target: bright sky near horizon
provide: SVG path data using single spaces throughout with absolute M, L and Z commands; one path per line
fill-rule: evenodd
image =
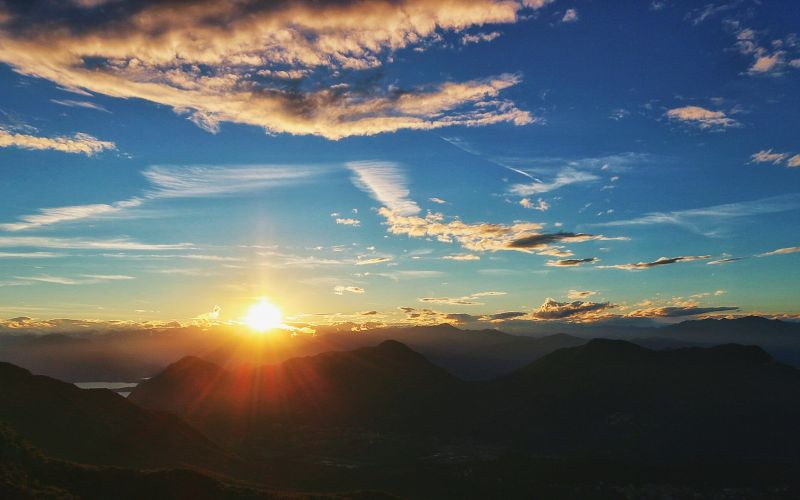
M 76 0 L 65 2 L 0 2 L 0 317 L 66 318 L 139 321 L 237 320 L 260 297 L 268 297 L 294 322 L 371 321 L 481 325 L 543 321 L 678 320 L 712 314 L 759 314 L 790 318 L 800 314 L 800 9 L 792 2 L 571 1 L 528 0 L 198 1 Z

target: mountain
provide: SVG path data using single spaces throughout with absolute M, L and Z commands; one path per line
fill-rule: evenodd
M 697 457 L 705 456 L 797 460 L 800 456 L 800 434 L 794 424 L 800 416 L 800 370 L 776 362 L 761 348 L 731 344 L 707 348 L 688 348 L 653 351 L 625 341 L 596 339 L 580 347 L 559 350 L 538 360 L 524 368 L 490 383 L 483 406 L 493 408 L 472 425 L 472 432 L 485 432 L 497 439 L 512 438 L 518 445 L 541 452 L 571 455 L 597 455 L 659 459 Z M 486 423 L 491 420 L 504 422 L 503 429 L 496 432 Z
M 281 364 L 229 371 L 194 357 L 182 360 L 133 390 L 131 400 L 146 407 L 175 412 L 215 437 L 236 432 L 243 443 L 264 436 L 288 435 L 303 428 L 336 429 L 341 437 L 354 428 L 394 436 L 411 435 L 421 453 L 442 439 L 457 443 L 474 442 L 510 451 L 568 457 L 603 456 L 627 460 L 698 456 L 793 460 L 800 458 L 800 434 L 794 426 L 800 415 L 800 371 L 776 362 L 759 347 L 733 345 L 653 351 L 625 341 L 593 340 L 582 346 L 557 350 L 512 373 L 489 381 L 468 382 L 454 378 L 398 342 L 385 342 L 375 347 L 290 360 Z
M 0 421 L 10 426 L 23 438 L 50 456 L 90 464 L 142 467 L 156 467 L 180 465 L 212 468 L 216 470 L 223 470 L 233 462 L 233 457 L 172 414 L 142 409 L 113 392 L 105 389 L 83 390 L 73 385 L 43 376 L 32 375 L 29 371 L 7 363 L 0 363 Z
M 401 343 L 394 341 L 385 341 L 378 345 L 344 352 L 336 351 L 308 357 L 292 359 L 277 365 L 241 366 L 230 371 L 195 357 L 184 358 L 135 388 L 128 399 L 142 407 L 174 412 L 213 435 L 230 440 L 252 438 L 266 431 L 277 432 L 287 427 L 313 426 L 318 429 L 341 426 L 397 429 L 425 425 L 426 416 L 410 417 L 408 409 L 426 406 L 461 385 L 460 381 Z

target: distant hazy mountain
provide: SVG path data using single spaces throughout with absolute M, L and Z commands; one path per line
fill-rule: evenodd
M 248 332 L 222 326 L 204 329 L 194 327 L 102 333 L 32 335 L 0 335 L 0 360 L 12 363 L 38 373 L 69 381 L 123 381 L 134 382 L 159 372 L 172 362 L 185 356 L 197 356 L 229 369 L 244 364 L 254 365 L 279 363 L 295 357 L 307 356 L 335 350 L 350 350 L 375 345 L 390 339 L 399 340 L 454 375 L 467 380 L 486 380 L 508 373 L 560 348 L 578 346 L 593 338 L 613 338 L 629 340 L 649 348 L 672 348 L 690 346 L 705 346 L 733 343 L 759 345 L 780 361 L 800 366 L 800 324 L 756 317 L 694 320 L 657 328 L 632 327 L 623 325 L 578 325 L 542 322 L 537 335 L 527 332 L 513 335 L 496 330 L 462 330 L 449 325 L 378 328 L 366 331 L 352 331 L 348 328 L 318 327 L 316 335 L 292 335 L 276 331 L 260 338 Z
M 800 371 L 776 362 L 760 348 L 735 345 L 654 351 L 624 341 L 594 340 L 582 346 L 558 350 L 510 374 L 487 382 L 467 382 L 454 378 L 398 342 L 384 342 L 380 346 L 292 360 L 276 365 L 227 370 L 195 358 L 184 359 L 135 389 L 129 398 L 145 407 L 173 411 L 216 437 L 236 431 L 243 440 L 302 432 L 304 426 L 333 429 L 359 428 L 384 433 L 412 434 L 421 444 L 429 438 L 468 439 L 505 448 L 551 455 L 661 458 L 695 456 L 800 459 L 800 433 L 795 426 L 800 416 Z

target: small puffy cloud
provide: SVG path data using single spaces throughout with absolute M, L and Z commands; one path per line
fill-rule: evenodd
M 501 36 L 501 32 L 492 32 L 488 33 L 464 34 L 461 38 L 461 45 L 467 45 L 472 43 L 489 42 Z
M 347 225 L 356 227 L 360 226 L 360 220 L 352 218 L 336 218 L 335 220 L 336 224 L 343 225 Z
M 558 302 L 551 298 L 547 298 L 543 304 L 535 311 L 529 314 L 531 318 L 541 320 L 587 320 L 594 319 L 608 309 L 616 307 L 608 302 L 599 303 L 579 301 L 567 302 Z
M 580 266 L 584 264 L 589 264 L 594 263 L 599 261 L 599 259 L 595 257 L 589 257 L 591 258 L 571 259 L 566 259 L 551 261 L 547 261 L 546 264 L 547 266 L 556 267 L 575 267 Z
M 774 150 L 771 149 L 767 150 L 762 150 L 755 153 L 751 156 L 751 163 L 767 163 L 780 164 L 787 158 L 788 154 L 786 153 L 777 153 L 772 151 Z
M 666 116 L 671 120 L 676 121 L 695 126 L 702 129 L 721 129 L 740 126 L 739 122 L 729 117 L 722 111 L 713 111 L 702 107 L 690 105 L 671 109 L 666 112 Z
M 212 322 L 218 320 L 222 311 L 222 309 L 219 305 L 215 305 L 212 310 L 202 314 L 196 317 L 195 319 L 204 322 Z
M 345 293 L 362 294 L 366 292 L 363 288 L 355 286 L 348 286 L 338 285 L 334 287 L 334 294 L 338 295 L 342 295 Z
M 771 163 L 777 165 L 783 164 L 787 167 L 800 167 L 800 154 L 784 153 L 773 152 L 772 148 L 767 150 L 762 150 L 756 153 L 751 156 L 751 163 Z
M 568 290 L 567 297 L 571 300 L 576 300 L 585 299 L 595 295 L 599 292 L 588 290 Z
M 765 54 L 757 57 L 747 72 L 752 73 L 761 74 L 770 72 L 781 66 L 783 63 L 784 52 L 778 51 L 770 55 Z
M 542 211 L 546 211 L 551 207 L 548 203 L 541 198 L 539 198 L 537 202 L 533 202 L 528 198 L 523 198 L 518 202 L 521 206 L 527 209 Z
M 453 255 L 447 255 L 442 257 L 443 260 L 466 261 L 475 261 L 480 260 L 480 256 L 473 254 L 455 254 Z
M 784 247 L 786 248 L 781 248 L 771 251 L 759 254 L 758 253 L 758 257 L 764 257 L 778 255 L 782 255 L 800 252 L 800 247 Z
M 11 147 L 32 150 L 51 150 L 69 153 L 91 156 L 106 150 L 115 150 L 116 146 L 113 142 L 100 140 L 93 136 L 83 133 L 77 133 L 72 136 L 43 137 L 14 132 L 5 128 L 0 127 L 0 148 Z
M 573 8 L 568 8 L 564 14 L 560 22 L 566 23 L 577 22 L 579 17 L 577 10 Z
M 440 198 L 436 197 L 433 197 L 429 198 L 429 202 L 430 201 L 437 204 L 446 204 L 448 203 L 444 200 Z
M 703 256 L 683 256 L 667 258 L 668 257 L 661 257 L 655 261 L 603 266 L 597 266 L 598 268 L 607 269 L 618 269 L 630 271 L 637 271 L 661 266 L 674 264 L 682 262 L 687 262 L 699 260 L 710 259 L 712 256 L 707 255 Z

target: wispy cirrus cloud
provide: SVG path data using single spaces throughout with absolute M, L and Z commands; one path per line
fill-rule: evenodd
M 756 255 L 759 257 L 764 257 L 778 255 L 782 255 L 800 252 L 800 246 L 795 247 L 789 247 L 781 248 L 771 251 L 763 253 Z
M 37 248 L 115 250 L 150 251 L 182 250 L 196 248 L 190 243 L 156 244 L 144 243 L 124 238 L 108 239 L 93 239 L 28 236 L 0 236 L 0 247 L 11 248 Z
M 107 113 L 111 113 L 107 109 L 100 105 L 87 101 L 76 100 L 68 99 L 51 99 L 50 102 L 63 106 L 68 107 L 90 109 Z
M 318 166 L 258 165 L 232 165 L 226 166 L 204 165 L 191 165 L 187 166 L 152 166 L 145 169 L 142 173 L 152 186 L 139 196 L 111 203 L 76 205 L 41 209 L 35 214 L 21 216 L 18 221 L 0 224 L 0 230 L 11 231 L 20 231 L 40 228 L 57 224 L 101 217 L 113 217 L 131 209 L 136 208 L 151 200 L 171 198 L 193 198 L 227 196 L 277 187 L 292 185 L 310 181 L 326 171 L 325 167 Z
M 684 262 L 689 262 L 699 260 L 706 260 L 712 257 L 708 255 L 701 256 L 692 256 L 666 257 L 660 257 L 654 261 L 622 264 L 597 266 L 597 268 L 604 269 L 617 269 L 629 271 L 637 271 Z
M 24 281 L 63 285 L 89 285 L 107 282 L 122 281 L 132 280 L 136 277 L 125 275 L 111 275 L 89 274 L 85 274 L 77 277 L 70 277 L 47 275 L 25 276 L 17 276 L 16 279 Z
M 38 0 L 30 8 L 13 2 L 5 8 L 5 20 L 0 26 L 1 60 L 20 73 L 52 81 L 64 88 L 122 98 L 139 98 L 170 107 L 207 130 L 216 131 L 224 121 L 258 126 L 272 133 L 311 134 L 333 139 L 408 129 L 432 129 L 456 125 L 474 126 L 505 122 L 521 125 L 533 122 L 533 117 L 499 94 L 520 80 L 512 74 L 459 82 L 440 82 L 404 88 L 402 93 L 388 85 L 362 89 L 341 75 L 385 65 L 396 51 L 412 46 L 421 49 L 439 42 L 442 32 L 460 33 L 472 27 L 515 22 L 528 12 L 545 6 L 549 0 L 403 0 L 262 2 L 257 0 L 232 2 L 200 1 L 187 8 L 179 1 L 143 2 L 124 0 L 103 3 L 102 9 L 66 2 L 57 9 L 37 8 Z M 304 77 L 306 86 L 292 85 L 297 77 Z
M 365 292 L 364 288 L 356 286 L 350 286 L 338 285 L 334 287 L 334 294 L 338 295 L 342 295 L 345 293 L 360 294 L 364 294 Z
M 116 146 L 113 142 L 100 140 L 91 135 L 83 133 L 77 133 L 71 136 L 63 136 L 45 137 L 16 132 L 0 126 L 0 148 L 13 147 L 30 150 L 50 150 L 92 156 L 106 150 L 115 150 Z
M 619 220 L 593 224 L 598 227 L 618 227 L 668 224 L 680 226 L 694 232 L 708 236 L 717 236 L 724 230 L 725 226 L 736 219 L 790 211 L 800 209 L 800 194 L 795 193 L 756 200 L 715 205 L 706 207 L 666 212 L 652 212 L 636 218 L 624 220 Z
M 393 212 L 403 216 L 413 215 L 418 213 L 422 210 L 414 201 L 409 198 L 410 194 L 406 177 L 402 169 L 397 164 L 390 162 L 368 161 L 350 162 L 345 165 L 353 172 L 353 181 L 356 186 L 384 206 L 389 208 Z
M 0 224 L 0 229 L 12 232 L 38 228 L 55 224 L 117 213 L 126 209 L 137 207 L 142 204 L 142 200 L 138 198 L 131 199 L 108 204 L 96 204 L 80 205 L 41 209 L 37 214 L 22 216 L 18 222 L 10 223 Z
M 552 267 L 575 267 L 580 266 L 584 264 L 590 264 L 595 263 L 599 261 L 599 259 L 595 257 L 589 257 L 591 258 L 571 259 L 564 259 L 552 261 L 547 261 L 545 265 Z
M 483 305 L 483 303 L 477 300 L 483 297 L 489 297 L 506 295 L 506 292 L 494 291 L 488 291 L 486 292 L 479 292 L 460 297 L 424 297 L 418 298 L 418 302 L 428 303 L 432 303 L 444 305 L 460 305 L 464 306 Z

